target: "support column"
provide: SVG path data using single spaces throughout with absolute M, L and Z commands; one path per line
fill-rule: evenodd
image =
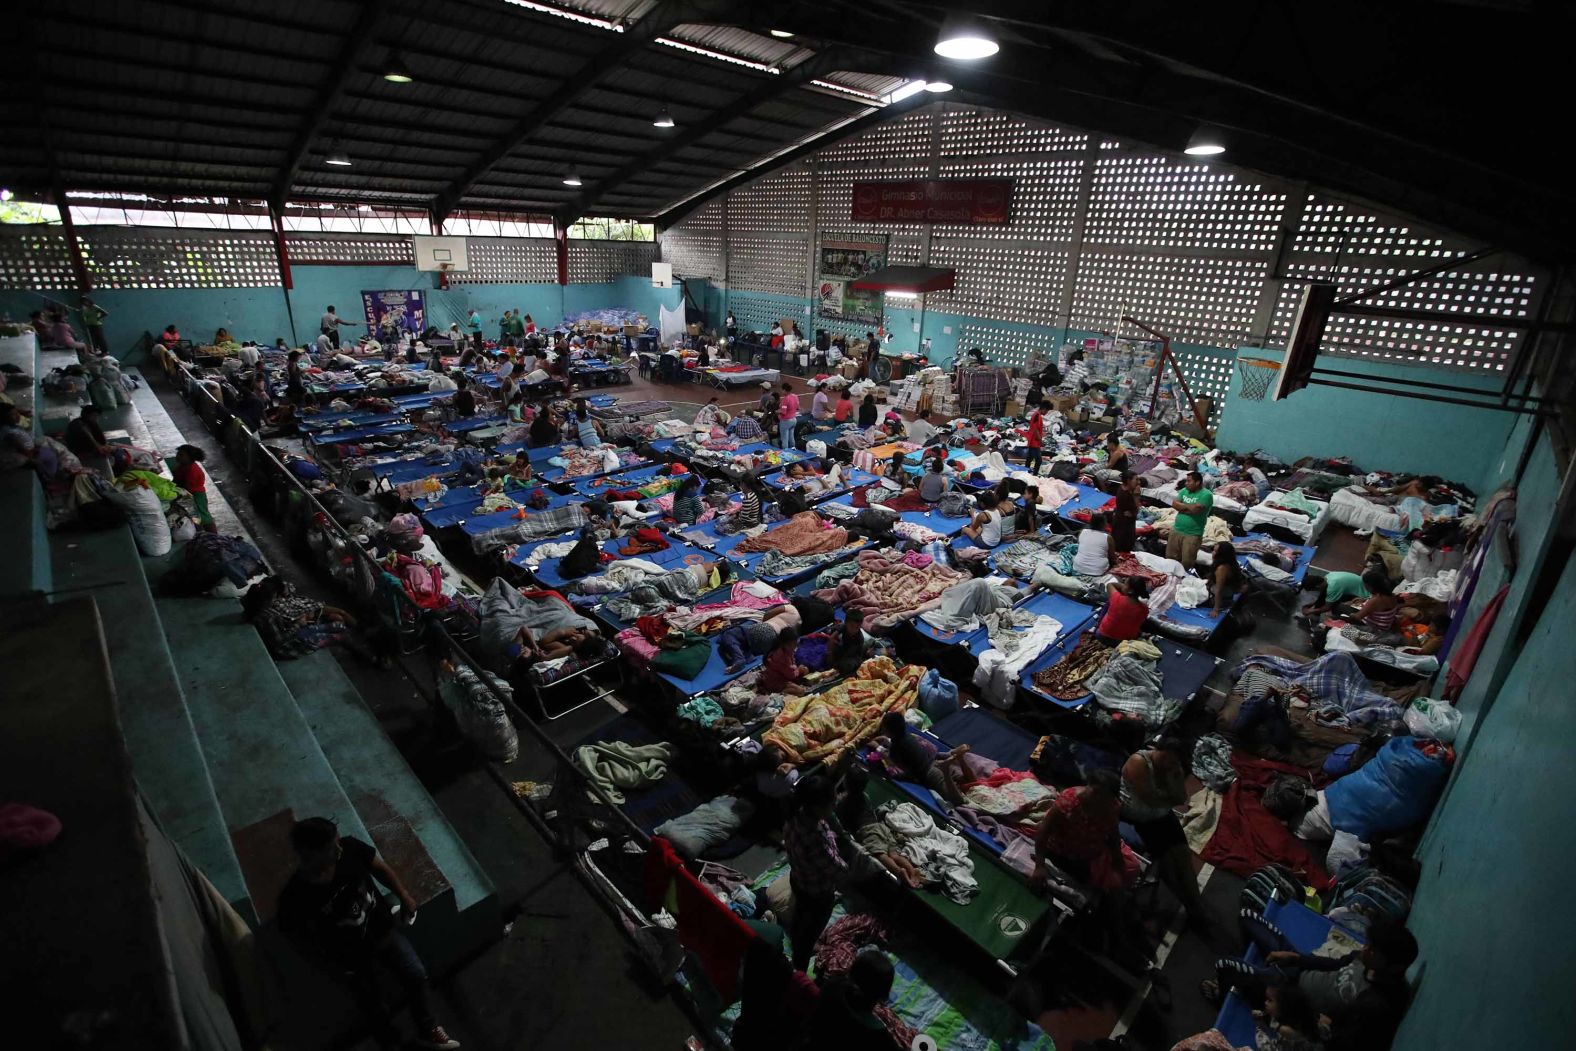
M 91 276 L 84 259 L 71 215 L 68 200 L 58 185 L 52 190 L 52 196 L 61 217 L 62 229 L 65 237 L 68 254 L 79 296 L 88 295 L 92 290 Z
M 1087 139 L 1084 168 L 1080 177 L 1070 238 L 1068 244 L 1068 256 L 1058 314 L 1063 330 L 1062 343 L 1066 342 L 1071 324 L 1071 312 L 1074 306 L 1087 221 L 1100 153 L 1099 135 L 1090 132 Z
M 813 344 L 817 319 L 819 243 L 820 237 L 818 206 L 818 170 L 813 153 L 805 162 L 809 171 L 808 230 L 806 300 L 809 308 L 807 333 Z
M 281 289 L 287 313 L 292 345 L 299 342 L 293 315 L 293 307 L 290 293 L 293 288 L 293 279 L 280 211 L 270 202 L 268 210 L 281 280 Z
M 555 217 L 554 222 L 555 256 L 556 262 L 557 283 L 561 286 L 566 286 L 569 282 L 569 271 L 567 237 L 567 228 Z
M 1287 267 L 1295 235 L 1301 224 L 1306 210 L 1310 188 L 1308 183 L 1299 183 L 1287 188 L 1288 198 L 1270 260 L 1270 269 L 1263 286 L 1249 333 L 1253 346 L 1263 347 L 1268 343 L 1276 306 L 1287 275 Z

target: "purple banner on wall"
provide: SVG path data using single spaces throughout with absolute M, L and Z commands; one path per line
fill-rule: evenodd
M 418 333 L 423 332 L 426 326 L 424 293 L 420 290 L 362 291 L 364 311 L 367 320 L 368 332 L 382 339 L 389 335 L 408 331 Z

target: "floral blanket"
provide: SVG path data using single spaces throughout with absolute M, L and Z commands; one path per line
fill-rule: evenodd
M 855 675 L 822 692 L 790 699 L 761 740 L 780 747 L 789 761 L 797 765 L 825 759 L 830 762 L 874 734 L 886 712 L 907 710 L 917 699 L 919 682 L 927 669 L 913 664 L 899 668 L 890 658 L 880 657 L 865 661 Z
M 921 568 L 908 563 L 895 551 L 871 549 L 858 554 L 859 570 L 852 579 L 842 581 L 833 588 L 814 591 L 814 596 L 846 609 L 860 608 L 866 615 L 867 630 L 886 631 L 902 621 L 939 605 L 942 592 L 966 579 L 965 574 L 933 562 Z

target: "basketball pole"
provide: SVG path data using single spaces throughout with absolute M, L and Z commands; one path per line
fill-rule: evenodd
M 1171 350 L 1170 337 L 1129 316 L 1122 316 L 1121 321 L 1132 325 L 1148 333 L 1161 342 L 1161 359 L 1152 389 L 1150 410 L 1148 415 L 1152 420 L 1158 403 L 1160 387 L 1165 368 L 1168 363 L 1176 375 L 1182 394 L 1186 399 L 1195 421 L 1204 440 L 1210 440 L 1210 432 L 1207 421 L 1199 411 L 1195 401 L 1192 397 L 1185 378 Z

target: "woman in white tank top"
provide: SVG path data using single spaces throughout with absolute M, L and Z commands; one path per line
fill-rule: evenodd
M 1077 541 L 1077 551 L 1074 557 L 1072 567 L 1075 573 L 1082 576 L 1100 576 L 1108 573 L 1115 556 L 1114 541 L 1111 535 L 1105 531 L 1105 519 L 1103 514 L 1096 513 L 1092 515 L 1088 526 L 1079 533 Z
M 994 493 L 988 490 L 976 496 L 976 503 L 980 510 L 961 532 L 985 548 L 995 548 L 1001 543 L 1002 525 L 1002 518 Z

